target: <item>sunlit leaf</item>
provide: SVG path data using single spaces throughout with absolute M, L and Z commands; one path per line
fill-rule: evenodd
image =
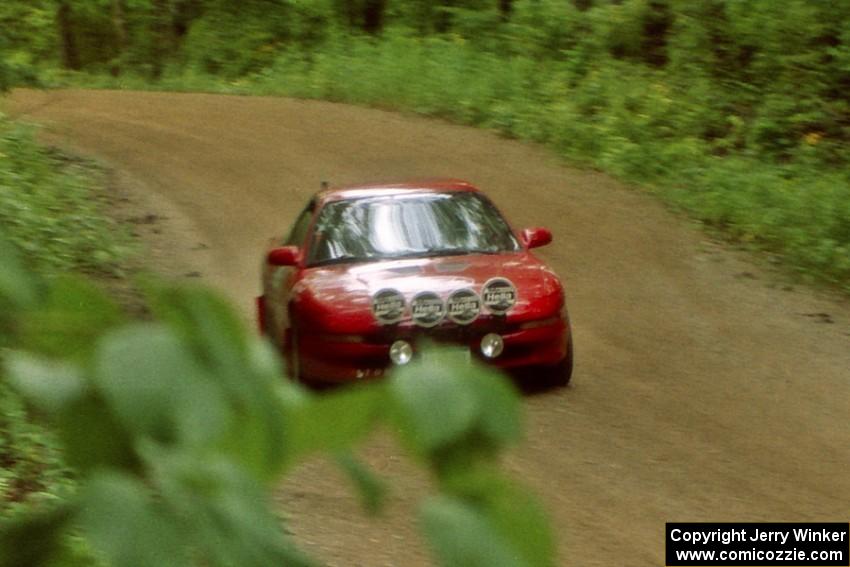
M 17 351 L 7 354 L 5 358 L 5 366 L 6 374 L 12 385 L 31 403 L 48 414 L 56 415 L 69 404 L 78 399 L 85 393 L 86 385 L 77 368 L 67 363 L 59 363 L 43 359 L 27 353 Z

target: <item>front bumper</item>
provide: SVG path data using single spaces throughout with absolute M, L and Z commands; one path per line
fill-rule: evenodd
M 560 317 L 554 317 L 532 328 L 495 322 L 483 325 L 466 327 L 450 326 L 432 329 L 422 329 L 415 327 L 391 327 L 374 336 L 364 337 L 303 332 L 299 333 L 297 341 L 300 373 L 305 380 L 327 382 L 346 382 L 382 377 L 394 367 L 389 356 L 390 345 L 396 340 L 403 339 L 413 346 L 415 358 L 425 342 L 467 347 L 471 357 L 504 370 L 556 364 L 568 356 L 567 346 L 571 331 L 568 320 Z M 504 341 L 504 351 L 498 356 L 489 360 L 480 353 L 480 343 L 483 336 L 493 332 L 498 333 Z

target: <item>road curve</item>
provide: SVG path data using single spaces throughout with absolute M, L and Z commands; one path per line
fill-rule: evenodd
M 202 278 L 230 296 L 249 318 L 251 297 L 257 292 L 259 252 L 269 236 L 283 232 L 320 180 L 340 183 L 446 175 L 468 179 L 485 189 L 516 224 L 550 226 L 556 241 L 541 253 L 565 279 L 575 332 L 577 363 L 573 386 L 565 390 L 526 398 L 527 440 L 507 457 L 506 466 L 541 494 L 556 524 L 561 565 L 663 566 L 665 521 L 849 521 L 850 510 L 850 305 L 805 291 L 788 289 L 741 255 L 712 244 L 704 234 L 642 193 L 628 190 L 604 175 L 565 168 L 548 151 L 476 130 L 398 114 L 320 102 L 210 95 L 92 91 L 14 92 L 4 103 L 10 114 L 45 124 L 51 137 L 100 158 L 143 184 L 147 191 L 180 212 L 200 235 L 209 257 Z M 275 495 L 293 515 L 292 530 L 300 543 L 333 566 L 412 566 L 429 564 L 408 515 L 429 484 L 400 454 L 387 436 L 378 435 L 363 450 L 364 457 L 391 482 L 393 498 L 386 518 L 364 519 L 343 478 L 322 460 L 308 463 Z M 190 262 L 199 242 L 176 240 L 168 254 Z

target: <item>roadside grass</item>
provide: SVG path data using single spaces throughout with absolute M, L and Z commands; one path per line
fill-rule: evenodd
M 23 252 L 22 257 L 35 271 L 50 277 L 76 272 L 111 281 L 123 275 L 123 267 L 132 250 L 129 236 L 106 213 L 106 173 L 94 164 L 39 145 L 34 138 L 34 127 L 14 121 L 0 114 L 0 225 L 4 236 Z M 75 481 L 65 462 L 54 433 L 26 408 L 18 394 L 8 387 L 5 376 L 0 373 L 0 518 L 12 517 L 21 510 L 66 497 L 74 489 Z M 4 348 L 17 346 L 10 342 L 13 329 L 6 329 L 0 316 L 0 361 Z
M 38 144 L 34 138 L 34 127 L 10 120 L 0 115 L 0 222 L 7 237 L 25 253 L 27 259 L 39 272 L 47 274 L 61 273 L 71 270 L 93 274 L 115 275 L 121 272 L 121 261 L 130 251 L 129 236 L 104 212 L 107 202 L 104 171 L 93 163 L 75 158 Z
M 499 54 L 456 38 L 418 38 L 389 33 L 380 41 L 338 35 L 313 52 L 285 51 L 259 73 L 228 79 L 207 74 L 190 67 L 174 67 L 156 84 L 140 76 L 113 77 L 55 73 L 46 77 L 46 83 L 102 88 L 213 92 L 246 95 L 266 95 L 328 100 L 417 113 L 493 130 L 504 136 L 543 143 L 573 164 L 596 168 L 648 190 L 737 243 L 768 252 L 806 281 L 826 283 L 850 294 L 850 149 L 812 132 L 788 143 L 781 154 L 773 153 L 771 134 L 779 117 L 751 116 L 736 108 L 742 94 L 699 75 L 688 77 L 610 58 L 590 66 L 581 53 L 566 53 L 562 60 L 536 59 L 524 54 Z
M 0 378 L 0 496 L 0 518 L 9 517 L 23 502 L 28 506 L 36 506 L 64 496 L 73 489 L 73 480 L 65 465 L 56 439 L 52 432 L 36 421 L 32 420 L 19 396 Z

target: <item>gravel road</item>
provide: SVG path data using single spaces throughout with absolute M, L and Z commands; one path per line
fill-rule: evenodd
M 527 440 L 506 457 L 506 467 L 540 493 L 557 527 L 561 564 L 581 567 L 601 565 L 663 566 L 665 521 L 850 521 L 850 304 L 786 284 L 739 252 L 727 250 L 652 198 L 599 173 L 567 168 L 546 150 L 476 130 L 410 116 L 328 103 L 257 97 L 94 91 L 15 91 L 5 102 L 9 114 L 45 124 L 48 138 L 104 160 L 145 194 L 145 205 L 172 224 L 172 240 L 159 245 L 159 255 L 226 293 L 250 319 L 252 297 L 257 293 L 260 253 L 268 236 L 283 233 L 322 179 L 336 184 L 428 176 L 465 177 L 487 191 L 517 226 L 550 226 L 555 242 L 540 252 L 565 279 L 575 333 L 577 364 L 572 387 L 525 398 Z M 390 505 L 384 518 L 365 518 L 343 477 L 322 459 L 304 465 L 274 495 L 293 517 L 292 530 L 300 544 L 333 566 L 426 566 L 429 559 L 410 518 L 418 498 L 429 492 L 428 481 L 399 451 L 388 434 L 382 432 L 363 448 L 363 456 L 393 486 Z

